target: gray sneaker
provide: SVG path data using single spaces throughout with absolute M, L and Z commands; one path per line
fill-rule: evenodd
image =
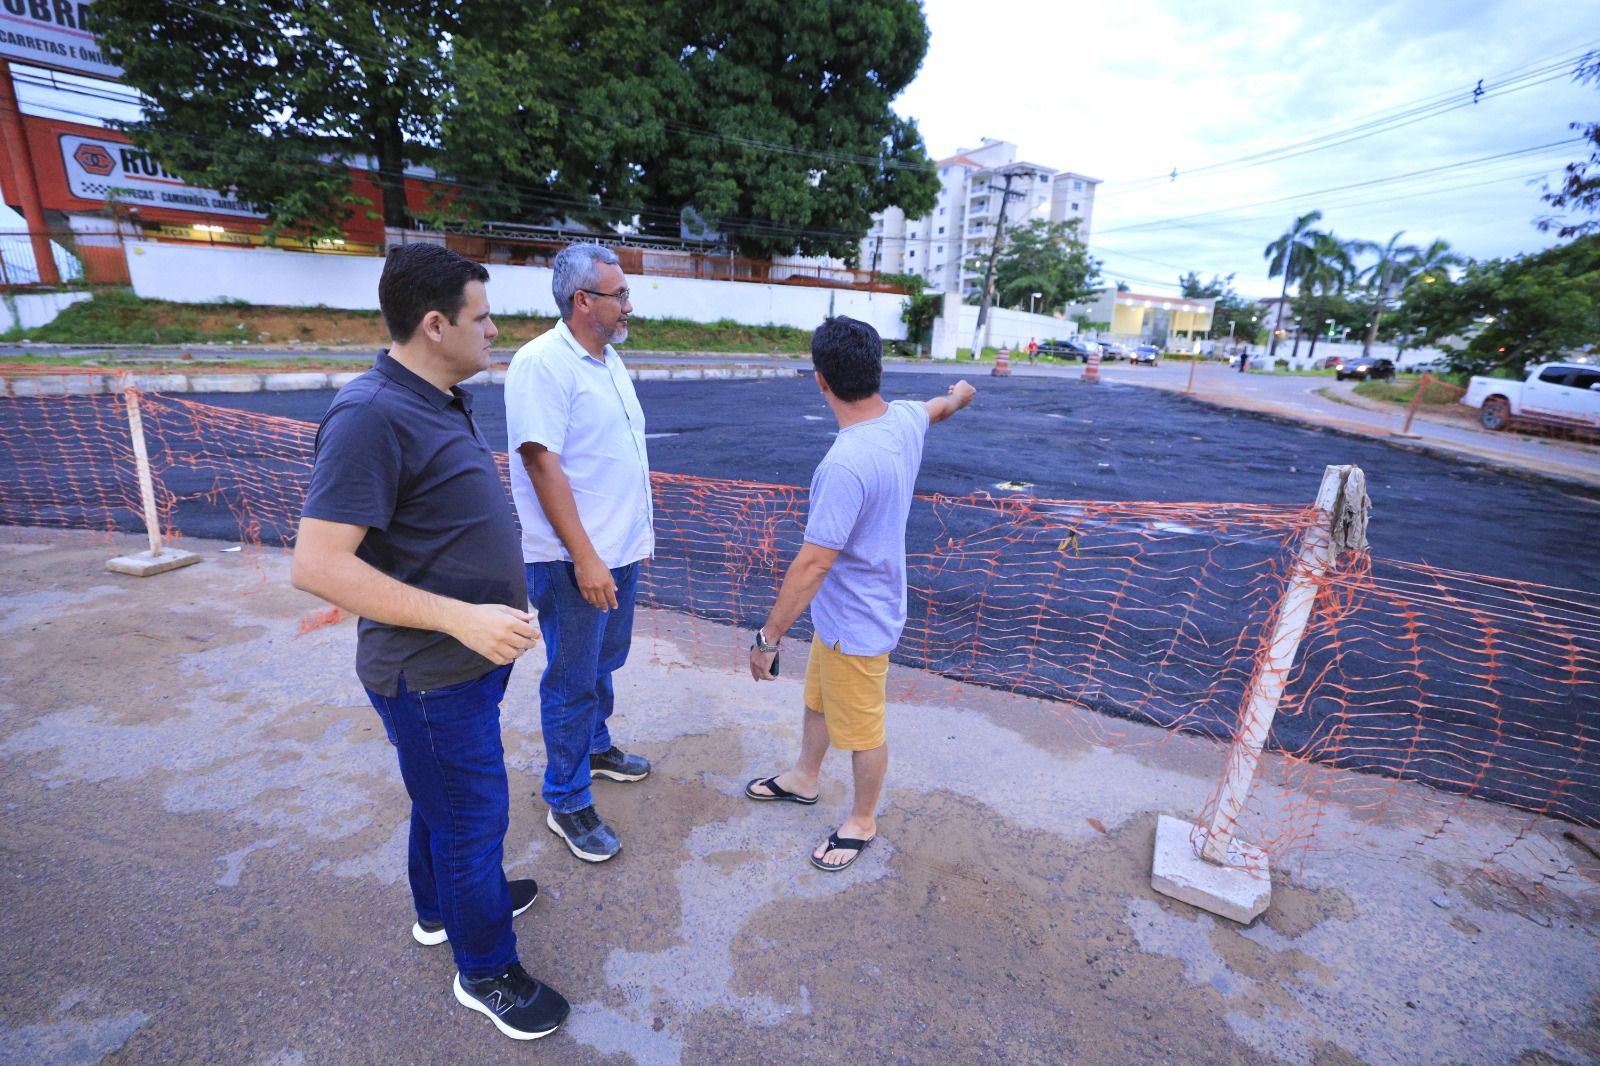
M 650 774 L 651 766 L 649 760 L 642 756 L 625 753 L 614 745 L 604 752 L 590 755 L 589 759 L 591 775 L 608 778 L 615 781 L 628 782 L 641 780 Z
M 620 844 L 615 834 L 590 805 L 575 812 L 563 813 L 550 809 L 547 816 L 547 827 L 565 841 L 574 855 L 585 861 L 593 863 L 603 862 L 616 855 L 620 849 Z

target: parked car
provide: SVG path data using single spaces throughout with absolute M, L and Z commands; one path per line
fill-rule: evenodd
M 1312 365 L 1312 369 L 1331 369 L 1336 370 L 1344 366 L 1345 362 L 1344 357 L 1340 355 L 1334 354 L 1315 360 Z
M 1523 381 L 1473 376 L 1460 403 L 1481 409 L 1480 422 L 1488 430 L 1504 430 L 1516 422 L 1540 423 L 1590 431 L 1600 429 L 1600 365 L 1580 363 L 1551 363 L 1532 366 Z
M 1160 364 L 1161 349 L 1155 345 L 1145 344 L 1135 348 L 1130 358 L 1133 365 L 1148 365 L 1155 366 Z
M 1061 340 L 1047 339 L 1039 344 L 1039 354 L 1067 358 L 1073 358 L 1086 361 L 1091 350 L 1090 342 L 1085 342 L 1070 338 Z
M 1392 380 L 1395 375 L 1395 363 L 1387 358 L 1369 356 L 1355 359 L 1336 368 L 1336 377 L 1340 382 L 1348 379 L 1367 380 Z
M 1113 341 L 1098 341 L 1102 354 L 1102 358 L 1107 361 L 1114 361 L 1118 359 L 1132 358 L 1132 351 L 1126 346 Z

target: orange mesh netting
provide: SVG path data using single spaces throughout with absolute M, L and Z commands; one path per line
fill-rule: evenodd
M 1327 838 L 1334 820 L 1360 828 L 1393 819 L 1398 781 L 1425 783 L 1428 811 L 1406 823 L 1420 841 L 1438 835 L 1471 799 L 1600 828 L 1600 608 L 1587 593 L 1356 555 L 1319 579 L 1313 613 L 1267 743 L 1284 757 L 1265 770 L 1238 828 L 1249 840 L 1280 856 Z M 1319 512 L 1310 506 L 1086 502 L 980 496 L 916 498 L 909 536 L 910 613 L 896 661 L 946 677 L 1099 712 L 1061 716 L 1102 744 L 1137 744 L 1128 720 L 1230 741 L 1300 542 Z M 168 532 L 289 545 L 310 471 L 315 425 L 145 392 L 140 399 L 160 513 Z M 783 568 L 801 544 L 805 489 L 659 473 L 654 475 L 658 548 L 641 584 L 641 602 L 712 622 L 754 625 L 770 607 Z M 126 413 L 121 395 L 0 399 L 0 524 L 96 530 L 143 529 Z M 728 649 L 735 670 L 742 647 Z

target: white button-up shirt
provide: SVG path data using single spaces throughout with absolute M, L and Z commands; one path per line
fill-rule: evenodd
M 525 563 L 572 560 L 544 513 L 517 448 L 534 442 L 559 455 L 561 468 L 570 484 L 582 526 L 605 565 L 613 569 L 650 557 L 654 551 L 653 514 L 643 413 L 630 378 L 617 352 L 608 343 L 603 361 L 588 354 L 563 322 L 523 346 L 514 356 L 506 376 L 505 396 L 513 498 L 522 528 L 522 550 Z

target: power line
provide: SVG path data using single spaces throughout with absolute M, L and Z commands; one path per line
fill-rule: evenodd
M 1194 219 L 1228 214 L 1247 209 L 1287 203 L 1354 189 L 1367 188 L 1394 183 L 1504 159 L 1528 155 L 1582 142 L 1586 138 L 1574 137 L 1558 141 L 1469 160 L 1411 171 L 1400 174 L 1303 193 L 1155 220 L 1101 229 L 1101 233 L 1123 232 L 1162 228 Z
M 1370 119 L 1278 147 L 1267 149 L 1232 159 L 1179 171 L 1178 176 L 1231 172 L 1268 164 L 1357 141 L 1476 104 L 1480 98 L 1486 99 L 1570 77 L 1575 65 L 1583 60 L 1600 42 L 1598 38 L 1576 53 L 1565 53 L 1561 59 L 1551 62 L 1541 59 L 1495 77 L 1503 79 L 1480 91 L 1482 83 L 1374 113 Z M 1148 186 L 1168 183 L 1173 175 L 1161 174 L 1117 183 L 1107 198 L 1139 191 Z M 1540 64 L 1530 72 L 1524 68 Z

